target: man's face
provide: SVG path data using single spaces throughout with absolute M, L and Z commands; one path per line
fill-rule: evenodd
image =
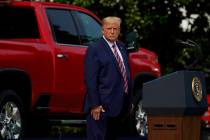
M 119 23 L 118 23 L 115 21 L 106 21 L 108 22 L 104 23 L 102 30 L 102 32 L 105 37 L 108 41 L 113 42 L 117 40 L 120 33 L 120 27 Z

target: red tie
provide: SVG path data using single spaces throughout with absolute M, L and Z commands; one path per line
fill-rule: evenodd
M 124 82 L 124 89 L 126 94 L 128 94 L 128 81 L 125 67 L 119 55 L 117 50 L 117 46 L 113 45 L 112 48 L 113 48 L 113 52 L 118 64 L 119 69 L 122 75 Z

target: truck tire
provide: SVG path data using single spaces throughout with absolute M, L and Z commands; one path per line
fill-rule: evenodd
M 20 99 L 15 92 L 16 91 L 10 90 L 5 90 L 0 92 L 0 139 L 18 139 L 22 137 L 23 133 L 23 106 Z
M 147 115 L 145 111 L 143 110 L 142 105 L 142 100 L 140 100 L 136 108 L 135 107 L 134 115 L 135 119 L 134 123 L 135 121 L 135 126 L 137 134 L 141 136 L 147 136 L 148 132 L 148 128 Z
M 142 105 L 142 87 L 140 87 L 135 90 L 134 103 L 133 101 L 134 106 L 133 113 L 132 111 L 131 118 L 131 131 L 132 135 L 138 135 L 144 137 L 146 137 L 148 133 L 148 129 L 147 116 L 146 112 L 143 110 Z

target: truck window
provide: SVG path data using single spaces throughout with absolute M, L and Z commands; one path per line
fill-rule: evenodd
M 82 12 L 76 11 L 72 11 L 73 15 L 76 20 L 78 26 L 79 26 L 78 28 L 80 36 L 81 42 L 82 40 L 82 45 L 88 45 L 98 39 L 102 36 L 101 31 L 101 26 L 94 18 L 89 15 Z
M 54 34 L 54 38 L 57 43 L 66 44 L 71 44 L 80 45 L 79 39 L 75 25 L 71 14 L 70 11 L 61 9 L 54 9 L 50 8 L 46 10 L 49 22 L 50 22 L 51 28 Z
M 35 14 L 33 8 L 7 7 L 0 7 L 0 39 L 4 39 L 23 38 L 33 38 L 35 39 L 40 38 L 39 29 L 38 31 L 38 26 Z

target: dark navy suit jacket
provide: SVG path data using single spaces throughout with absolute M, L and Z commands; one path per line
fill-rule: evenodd
M 123 105 L 124 95 L 125 97 L 124 88 L 124 81 L 119 69 L 118 64 L 112 51 L 107 42 L 102 38 L 95 43 L 89 46 L 86 53 L 85 62 L 85 80 L 87 91 L 85 102 L 85 112 L 87 113 L 90 109 L 92 107 L 102 105 L 104 108 L 108 116 L 115 116 L 119 115 Z M 130 70 L 128 62 L 128 56 L 124 44 L 118 41 L 117 40 L 117 45 L 122 55 L 127 73 L 128 79 L 129 93 L 127 97 L 125 98 L 128 98 L 130 103 L 131 96 L 130 94 L 131 88 L 131 83 Z

